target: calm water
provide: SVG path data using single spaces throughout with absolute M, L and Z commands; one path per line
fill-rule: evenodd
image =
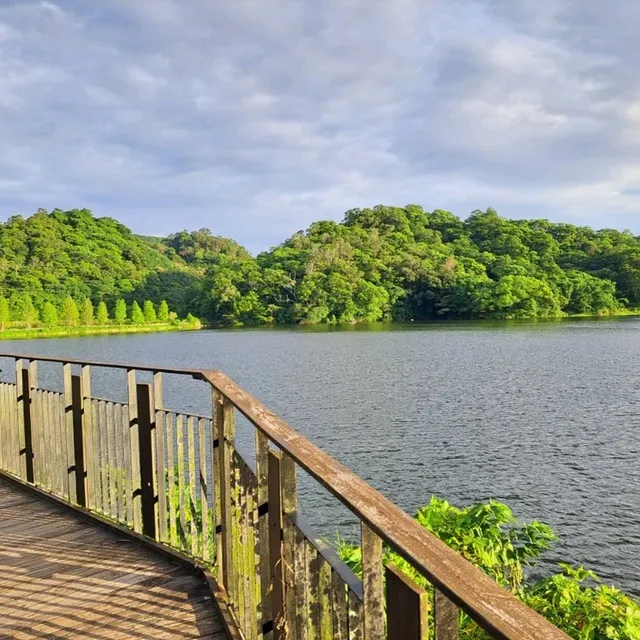
M 484 323 L 310 329 L 304 328 L 204 332 L 0 343 L 0 350 L 72 356 L 119 361 L 222 369 L 300 431 L 407 510 L 413 511 L 435 494 L 461 506 L 492 497 L 508 503 L 520 518 L 538 518 L 552 525 L 561 539 L 548 559 L 582 563 L 639 597 L 640 591 L 640 319 L 522 323 Z M 310 482 L 304 482 L 306 516 L 327 535 L 350 526 L 349 514 L 324 492 Z M 177 409 L 207 410 L 205 389 L 187 395 L 177 382 L 168 381 L 168 403 Z M 107 374 L 96 380 L 97 393 L 123 389 L 123 381 Z

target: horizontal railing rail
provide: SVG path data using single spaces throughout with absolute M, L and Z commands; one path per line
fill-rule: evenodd
M 438 539 L 397 506 L 305 438 L 220 371 L 97 362 L 79 359 L 4 353 L 0 357 L 15 359 L 15 381 L 0 382 L 0 467 L 3 472 L 149 538 L 212 568 L 239 629 L 246 639 L 317 640 L 453 640 L 459 637 L 459 611 L 464 612 L 493 637 L 505 640 L 566 640 L 567 636 Z M 358 577 L 303 519 L 298 502 L 297 468 L 308 474 L 356 516 L 361 524 L 362 577 Z M 212 393 L 212 412 L 210 417 L 169 410 L 164 404 L 164 374 L 174 374 L 209 383 Z M 126 373 L 128 401 L 119 403 L 91 395 L 91 367 L 119 369 Z M 433 602 L 426 591 L 392 566 L 384 567 L 384 545 L 396 551 L 433 586 Z M 38 361 L 62 364 L 63 393 L 38 388 Z M 255 427 L 254 451 L 244 451 L 236 445 L 236 411 Z M 153 384 L 139 384 L 136 372 L 152 372 Z M 81 373 L 74 376 L 72 365 L 81 367 Z

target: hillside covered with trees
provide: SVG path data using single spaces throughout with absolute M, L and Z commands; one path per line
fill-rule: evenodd
M 90 311 L 111 322 L 126 309 L 128 322 L 141 319 L 154 313 L 193 314 L 214 325 L 249 325 L 275 323 L 363 322 L 385 320 L 425 320 L 439 318 L 503 318 L 556 317 L 568 314 L 608 314 L 640 306 L 640 240 L 628 231 L 600 230 L 540 220 L 507 220 L 492 210 L 474 212 L 464 221 L 444 210 L 427 212 L 415 204 L 402 208 L 382 206 L 347 211 L 342 222 L 319 221 L 256 258 L 233 240 L 213 235 L 210 231 L 180 232 L 165 238 L 137 236 L 115 219 L 94 217 L 89 210 L 39 211 L 31 217 L 14 216 L 0 226 L 0 325 L 9 322 L 61 322 L 61 318 Z

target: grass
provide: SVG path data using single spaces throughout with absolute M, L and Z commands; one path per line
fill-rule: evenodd
M 200 328 L 189 323 L 157 323 L 146 325 L 121 325 L 62 327 L 48 328 L 44 327 L 28 328 L 11 328 L 0 331 L 0 340 L 36 339 L 104 335 L 147 333 L 194 330 Z

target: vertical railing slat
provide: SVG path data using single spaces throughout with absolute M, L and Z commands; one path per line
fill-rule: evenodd
M 189 478 L 188 488 L 190 523 L 190 535 L 191 539 L 190 552 L 195 558 L 199 555 L 199 546 L 197 520 L 197 504 L 198 486 L 196 472 L 196 451 L 197 429 L 198 421 L 193 417 L 187 417 L 188 449 L 188 459 L 187 457 Z
M 116 470 L 116 509 L 118 522 L 122 523 L 126 523 L 126 470 L 124 456 L 124 422 L 123 407 L 119 404 L 114 405 L 115 448 Z
M 282 517 L 280 456 L 274 452 L 268 450 L 268 520 L 269 560 L 270 569 L 269 574 L 270 581 L 269 588 L 262 593 L 265 598 L 267 593 L 271 594 L 271 609 L 274 632 L 274 640 L 279 640 L 284 636 L 283 631 L 285 623 L 284 612 L 284 585 L 282 543 Z
M 222 404 L 221 424 L 219 430 L 219 448 L 221 452 L 221 458 L 218 470 L 220 493 L 221 521 L 222 525 L 222 573 L 225 587 L 233 603 L 237 596 L 233 591 L 236 578 L 233 563 L 233 521 L 231 487 L 232 457 L 235 438 L 235 411 L 231 402 L 224 398 Z
M 269 440 L 256 428 L 255 440 L 256 458 L 257 505 L 258 509 L 257 538 L 257 547 L 258 551 L 257 566 L 259 573 L 259 584 L 260 592 L 259 615 L 263 626 L 272 620 L 271 600 L 268 596 L 270 583 L 271 581 L 269 555 L 266 550 L 269 546 L 269 518 L 267 509 L 263 509 L 263 505 L 267 505 L 269 498 Z
M 177 483 L 176 472 L 175 451 L 177 446 L 176 431 L 177 428 L 174 414 L 168 412 L 165 416 L 165 428 L 167 447 L 168 487 L 169 531 L 169 537 L 171 546 L 178 548 L 179 544 L 177 522 L 177 517 L 180 507 L 179 495 L 177 493 Z
M 102 492 L 102 511 L 104 515 L 108 517 L 110 513 L 110 497 L 109 493 L 110 489 L 109 473 L 108 437 L 107 414 L 106 402 L 100 401 L 98 404 L 97 416 L 98 414 L 98 441 L 100 449 L 100 473 Z
M 130 462 L 131 466 L 132 488 L 132 502 L 133 522 L 134 530 L 138 533 L 142 533 L 142 495 L 140 463 L 140 442 L 137 403 L 137 390 L 136 371 L 130 368 L 127 372 L 129 414 L 129 427 L 131 454 Z
M 117 520 L 118 516 L 117 495 L 118 490 L 117 485 L 117 476 L 118 470 L 116 454 L 116 431 L 115 410 L 114 403 L 108 402 L 105 407 L 106 419 L 108 464 L 109 500 L 109 510 L 110 516 L 113 520 Z
M 70 416 L 71 420 L 73 463 L 73 490 L 74 502 L 83 508 L 87 506 L 85 443 L 85 433 L 83 409 L 82 377 L 72 375 L 69 382 L 71 389 L 71 407 Z M 71 375 L 70 365 L 64 365 L 69 368 L 69 375 Z M 67 408 L 67 421 L 69 421 L 69 412 Z M 64 383 L 66 388 L 68 383 Z
M 349 640 L 363 640 L 364 636 L 363 611 L 363 604 L 359 598 L 354 593 L 350 591 L 348 595 L 349 607 Z
M 153 395 L 155 411 L 156 454 L 155 458 L 156 470 L 155 480 L 158 499 L 157 506 L 158 532 L 158 539 L 163 542 L 169 542 L 167 504 L 166 461 L 167 442 L 166 437 L 166 415 L 164 407 L 163 373 L 154 371 L 153 378 Z
M 332 570 L 332 612 L 334 640 L 349 640 L 349 625 L 348 616 L 347 589 L 345 584 L 338 572 Z
M 458 616 L 458 607 L 436 588 L 434 601 L 435 609 L 435 640 L 458 640 L 459 635 Z
M 295 560 L 296 534 L 292 519 L 297 510 L 297 487 L 296 466 L 294 460 L 283 451 L 281 459 L 282 505 L 284 517 L 283 522 L 283 546 L 284 568 L 285 598 L 286 623 L 289 636 L 286 640 L 302 640 L 297 638 L 295 576 Z
M 198 422 L 199 450 L 199 478 L 201 509 L 201 535 L 202 539 L 201 556 L 205 562 L 209 562 L 211 558 L 211 549 L 210 518 L 209 513 L 210 491 L 207 460 L 208 449 L 207 444 L 210 439 L 207 435 L 207 421 L 201 418 Z
M 138 432 L 138 448 L 139 458 L 141 515 L 142 519 L 142 533 L 149 538 L 156 539 L 157 530 L 155 500 L 154 477 L 154 462 L 153 458 L 154 450 L 153 442 L 154 438 L 152 400 L 152 387 L 148 384 L 136 384 L 136 401 Z
M 387 640 L 428 640 L 428 593 L 393 565 L 387 565 L 385 569 L 386 583 Z
M 384 588 L 382 555 L 383 551 L 382 539 L 363 522 L 361 528 L 361 535 L 363 578 L 363 588 L 364 600 L 363 605 L 364 627 L 364 640 L 384 640 Z

